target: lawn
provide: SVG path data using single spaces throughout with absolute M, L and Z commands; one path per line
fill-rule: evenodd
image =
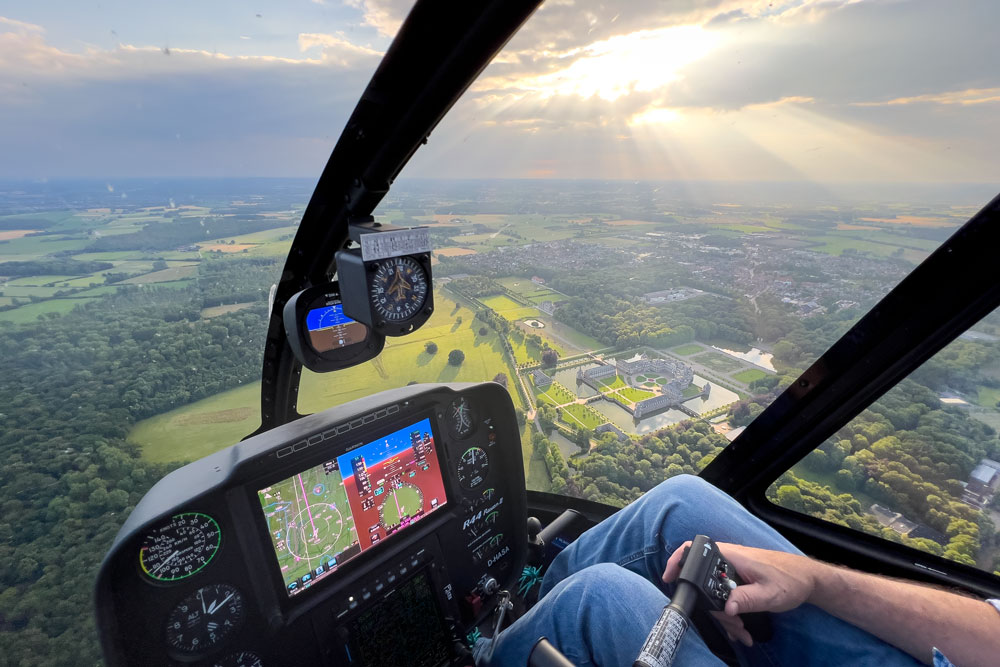
M 616 374 L 613 379 L 609 378 L 598 379 L 597 382 L 601 387 L 603 389 L 608 390 L 622 388 L 627 386 L 626 382 L 621 377 Z
M 757 369 L 748 369 L 731 375 L 731 377 L 737 381 L 749 384 L 754 381 L 767 377 L 768 374 L 761 370 Z
M 632 402 L 636 402 L 654 397 L 656 394 L 652 392 L 638 389 L 631 387 L 626 387 L 619 390 L 618 394 L 623 397 L 627 401 Z
M 682 395 L 684 399 L 691 398 L 702 394 L 703 388 L 696 385 L 693 383 L 686 388 L 682 391 Z
M 517 363 L 522 363 L 537 362 L 541 361 L 542 349 L 540 346 L 530 341 L 526 338 L 519 340 L 512 338 L 509 341 L 514 353 Z M 544 329 L 535 331 L 540 336 L 547 342 L 552 349 L 556 350 L 560 357 L 567 355 L 563 348 L 553 340 L 544 335 Z
M 547 403 L 554 405 L 560 405 L 573 402 L 579 398 L 574 394 L 557 382 L 554 382 L 543 390 L 535 389 L 539 398 Z
M 236 443 L 260 426 L 260 383 L 256 382 L 233 389 L 139 422 L 128 435 L 129 440 L 141 446 L 143 459 L 159 462 L 195 460 Z
M 524 306 L 505 295 L 494 295 L 492 296 L 479 298 L 482 303 L 496 312 L 501 313 L 506 310 L 519 309 Z
M 560 409 L 562 418 L 565 423 L 575 426 L 582 426 L 591 430 L 608 420 L 604 416 L 585 405 L 573 403 Z
M 202 319 L 210 319 L 222 315 L 238 311 L 254 305 L 253 301 L 244 303 L 230 304 L 211 307 L 202 309 L 200 315 Z
M 718 372 L 727 373 L 738 371 L 744 367 L 740 362 L 724 355 L 710 352 L 691 357 L 692 361 L 703 365 Z
M 670 349 L 671 352 L 682 356 L 686 356 L 698 353 L 706 349 L 697 344 L 689 343 Z

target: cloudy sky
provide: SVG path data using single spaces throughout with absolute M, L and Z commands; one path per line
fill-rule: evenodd
M 1000 57 L 994 45 L 1000 3 L 927 0 L 621 0 L 548 0 L 446 118 L 404 172 L 404 176 L 760 180 L 834 182 L 1000 182 Z M 233 0 L 150 2 L 127 0 L 7 0 L 0 4 L 0 178 L 239 176 L 317 176 L 356 101 L 413 0 Z

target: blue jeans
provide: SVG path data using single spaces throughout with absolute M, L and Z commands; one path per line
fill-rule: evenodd
M 555 558 L 541 583 L 539 603 L 494 639 L 480 639 L 474 648 L 477 665 L 495 667 L 526 666 L 530 651 L 539 638 L 545 637 L 575 665 L 630 666 L 668 600 L 673 588 L 660 580 L 669 557 L 681 544 L 702 533 L 718 541 L 799 554 L 800 550 L 721 491 L 696 476 L 683 475 L 669 479 L 584 534 Z M 913 666 L 919 664 L 912 657 L 860 629 L 807 604 L 785 613 L 772 614 L 773 638 L 749 648 L 734 642 L 734 651 L 742 665 L 774 665 L 815 666 L 842 665 Z M 679 667 L 724 666 L 692 627 L 683 638 L 674 664 Z

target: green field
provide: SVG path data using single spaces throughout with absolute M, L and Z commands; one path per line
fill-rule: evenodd
M 192 277 L 197 274 L 197 265 L 187 265 L 185 266 L 177 266 L 145 274 L 123 281 L 126 284 L 148 284 L 155 283 L 170 282 Z
M 675 354 L 686 356 L 698 353 L 705 350 L 702 346 L 691 343 L 689 343 L 671 349 L 670 351 Z
M 767 377 L 768 374 L 761 370 L 757 369 L 749 369 L 733 374 L 730 376 L 736 380 L 748 384 L 751 382 Z
M 636 402 L 654 397 L 656 394 L 652 392 L 638 389 L 631 387 L 626 387 L 619 390 L 617 393 L 621 396 L 628 402 Z
M 525 338 L 521 340 L 511 338 L 509 342 L 514 353 L 516 362 L 520 364 L 541 361 L 542 351 L 542 347 L 530 341 Z M 565 356 L 565 352 L 562 346 L 544 334 L 544 329 L 537 330 L 537 334 L 549 343 L 550 348 L 556 350 L 560 357 Z
M 617 374 L 612 378 L 603 378 L 596 381 L 598 385 L 600 385 L 603 390 L 610 390 L 627 387 L 626 382 Z
M 128 436 L 128 440 L 141 446 L 143 459 L 159 462 L 195 460 L 236 443 L 260 426 L 260 381 L 233 389 L 144 420 L 137 423 Z
M 702 393 L 703 389 L 692 383 L 686 388 L 682 392 L 683 398 L 691 398 L 698 395 Z
M 980 385 L 978 388 L 976 403 L 981 406 L 987 408 L 995 409 L 1000 401 L 1000 389 Z
M 93 300 L 92 298 L 74 298 L 72 299 L 52 299 L 37 303 L 28 304 L 9 311 L 0 312 L 0 321 L 6 321 L 20 323 L 34 321 L 44 314 L 51 313 L 67 314 L 77 306 Z
M 729 373 L 740 370 L 744 367 L 740 362 L 725 355 L 713 352 L 708 352 L 690 358 L 694 362 L 699 363 L 713 370 L 723 373 Z
M 305 414 L 315 412 L 387 389 L 403 386 L 411 382 L 477 382 L 490 380 L 499 372 L 513 373 L 505 357 L 500 339 L 491 328 L 485 337 L 477 333 L 482 324 L 473 317 L 473 311 L 465 307 L 454 308 L 454 302 L 437 293 L 435 313 L 421 329 L 405 337 L 389 339 L 382 354 L 373 361 L 329 375 L 303 372 L 299 395 L 299 411 Z M 458 367 L 448 364 L 448 354 L 453 349 L 461 349 L 465 354 L 465 361 Z M 428 341 L 438 344 L 438 352 L 431 356 L 423 347 Z M 513 390 L 512 395 L 515 405 L 522 407 L 519 393 Z M 455 323 L 460 316 L 462 324 Z
M 575 401 L 578 397 L 567 389 L 557 382 L 554 382 L 542 391 L 536 389 L 539 398 L 544 401 L 553 405 L 560 405 Z
M 573 403 L 566 406 L 560 409 L 563 421 L 574 426 L 582 426 L 591 430 L 608 420 L 604 416 L 585 405 Z

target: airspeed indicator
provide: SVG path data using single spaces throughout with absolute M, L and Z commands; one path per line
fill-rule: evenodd
M 189 512 L 175 515 L 148 533 L 142 543 L 139 553 L 139 564 L 142 571 L 153 580 L 163 582 L 173 582 L 192 576 L 202 569 L 213 559 L 219 548 L 221 539 L 221 530 L 215 519 L 203 513 Z

